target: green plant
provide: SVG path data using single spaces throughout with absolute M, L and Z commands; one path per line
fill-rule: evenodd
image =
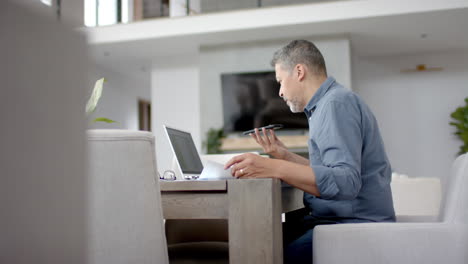
M 457 121 L 455 122 L 450 122 L 450 126 L 451 125 L 455 126 L 457 130 L 454 134 L 458 136 L 463 142 L 463 144 L 460 148 L 460 151 L 457 153 L 460 155 L 468 152 L 468 97 L 464 99 L 465 103 L 465 106 L 459 107 L 452 113 L 451 112 L 451 117 Z
M 224 138 L 224 134 L 223 129 L 217 129 L 211 128 L 207 133 L 207 139 L 203 144 L 207 151 L 207 154 L 216 154 L 221 153 L 221 150 L 222 138 Z
M 102 79 L 97 80 L 91 95 L 86 105 L 86 114 L 89 115 L 94 112 L 96 108 L 100 98 L 101 98 L 103 89 L 103 84 L 108 81 L 104 78 L 100 78 Z M 116 123 L 116 121 L 106 118 L 102 117 L 99 117 L 94 119 L 93 118 L 92 122 Z

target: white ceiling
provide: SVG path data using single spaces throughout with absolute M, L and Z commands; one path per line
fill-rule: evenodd
M 342 8 L 349 8 L 320 19 L 286 19 L 279 23 L 275 16 L 287 14 L 309 6 L 303 6 L 272 8 L 251 14 L 252 18 L 247 27 L 240 25 L 235 21 L 224 30 L 218 25 L 210 27 L 216 20 L 223 19 L 223 14 L 209 15 L 201 15 L 196 17 L 160 19 L 110 27 L 88 29 L 87 32 L 90 37 L 92 55 L 99 64 L 103 64 L 118 72 L 141 72 L 143 67 L 147 69 L 152 61 L 186 53 L 197 53 L 201 46 L 280 39 L 308 38 L 344 35 L 350 38 L 353 55 L 362 56 L 383 56 L 401 54 L 410 54 L 451 50 L 468 50 L 468 1 L 464 0 L 446 8 L 436 8 L 417 11 L 420 6 L 414 5 L 414 9 L 410 12 L 404 8 L 387 12 L 371 10 L 365 11 L 354 11 L 358 8 L 376 8 L 376 5 L 369 5 L 370 1 L 355 1 L 363 6 L 358 6 L 350 1 Z M 225 15 L 226 20 L 239 18 L 245 20 L 243 16 L 245 12 L 232 12 Z M 271 23 L 257 22 L 255 17 L 267 16 L 271 13 Z M 321 5 L 324 9 L 317 12 L 337 9 L 335 3 Z M 348 15 L 345 11 L 353 11 L 355 15 Z M 170 30 L 171 27 L 175 29 L 173 35 Z M 278 11 L 287 13 L 273 14 Z M 455 8 L 458 4 L 462 8 Z M 313 13 L 306 11 L 313 17 Z

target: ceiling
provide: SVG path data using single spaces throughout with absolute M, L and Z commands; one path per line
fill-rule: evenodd
M 105 65 L 118 72 L 137 73 L 145 72 L 154 60 L 189 53 L 193 54 L 199 52 L 200 47 L 205 46 L 222 45 L 231 43 L 254 42 L 280 39 L 307 38 L 337 36 L 346 36 L 350 39 L 353 56 L 369 57 L 434 52 L 453 50 L 468 50 L 468 7 L 463 8 L 415 13 L 356 18 L 326 21 L 317 21 L 283 25 L 262 25 L 257 27 L 253 26 L 243 29 L 235 29 L 205 32 L 201 29 L 197 32 L 175 35 L 170 35 L 135 39 L 124 39 L 116 41 L 99 41 L 91 44 L 92 55 L 98 64 Z M 155 21 L 144 24 L 146 28 L 150 27 Z M 91 29 L 95 35 L 100 29 Z M 170 22 L 170 18 L 158 20 L 165 20 Z M 133 23 L 137 29 L 138 23 Z M 117 30 L 119 25 L 112 29 Z M 126 34 L 124 29 L 121 34 Z

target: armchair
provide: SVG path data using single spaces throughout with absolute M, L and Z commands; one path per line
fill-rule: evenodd
M 349 263 L 412 263 L 443 263 L 460 264 L 468 262 L 468 208 L 466 204 L 468 200 L 468 154 L 464 154 L 456 159 L 453 165 L 451 173 L 445 181 L 442 201 L 438 222 L 427 223 L 381 223 L 347 224 L 327 226 L 317 226 L 314 231 L 313 263 L 318 264 Z
M 111 263 L 115 264 L 140 263 L 153 263 L 168 264 L 168 257 L 166 239 L 164 231 L 159 181 L 156 177 L 157 173 L 156 166 L 153 135 L 149 132 L 117 130 L 89 130 L 88 134 L 89 170 L 89 202 L 88 230 L 89 236 L 88 248 L 89 252 L 88 263 L 92 264 Z

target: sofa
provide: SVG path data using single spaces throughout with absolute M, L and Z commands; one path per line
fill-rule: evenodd
M 441 199 L 441 182 L 439 178 L 429 177 L 409 177 L 403 174 L 393 173 L 392 176 L 391 186 L 394 206 L 397 219 L 397 222 L 432 221 L 436 220 L 439 210 Z
M 314 233 L 313 263 L 320 264 L 348 263 L 353 264 L 382 263 L 417 264 L 440 263 L 463 264 L 468 263 L 468 209 L 466 204 L 468 200 L 468 153 L 460 156 L 454 161 L 451 172 L 441 178 L 441 190 L 442 197 L 439 210 L 436 218 L 429 221 L 419 221 L 415 220 L 408 222 L 386 223 L 347 224 L 328 226 L 319 226 L 315 228 Z M 426 208 L 434 208 L 432 204 Z M 399 196 L 395 192 L 395 197 Z

